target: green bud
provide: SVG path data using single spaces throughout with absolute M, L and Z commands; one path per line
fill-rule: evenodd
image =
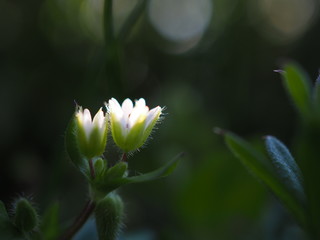
M 99 238 L 99 240 L 116 240 L 121 230 L 122 226 L 122 221 L 124 209 L 123 203 L 119 195 L 114 193 L 110 193 L 110 194 L 98 202 L 95 211 L 95 215 L 97 227 Z
M 159 106 L 150 110 L 146 105 L 145 100 L 141 98 L 135 102 L 135 107 L 130 99 L 125 99 L 121 106 L 116 99 L 113 98 L 109 100 L 107 107 L 110 115 L 111 130 L 114 141 L 123 151 L 127 152 L 134 151 L 142 146 L 146 141 L 155 125 L 158 121 L 163 110 Z
M 29 232 L 35 229 L 37 226 L 39 222 L 38 216 L 35 210 L 27 199 L 23 198 L 19 198 L 15 203 L 14 206 L 14 223 L 18 229 L 19 229 L 24 232 Z
M 118 163 L 112 167 L 108 169 L 105 176 L 105 180 L 109 181 L 113 181 L 111 180 L 122 178 L 125 174 L 127 170 L 128 164 L 125 162 L 120 162 Z
M 104 161 L 102 158 L 98 158 L 94 160 L 94 166 L 96 177 L 102 176 L 105 171 L 106 167 L 105 159 Z

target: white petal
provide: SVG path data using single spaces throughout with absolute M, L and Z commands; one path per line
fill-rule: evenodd
M 141 98 L 139 100 L 135 102 L 135 107 L 145 107 L 146 105 L 145 99 Z
M 102 130 L 103 126 L 104 128 L 105 117 L 103 111 L 102 112 L 101 107 L 98 112 L 96 114 L 93 120 L 93 125 L 97 127 Z
M 89 136 L 91 132 L 93 127 L 92 124 L 92 120 L 90 112 L 88 109 L 85 109 L 83 113 L 83 123 L 82 121 L 83 127 L 84 129 L 87 137 L 89 137 Z
M 125 117 L 128 117 L 132 111 L 133 109 L 133 104 L 131 100 L 127 98 L 127 100 L 126 98 L 122 104 L 122 109 Z
M 113 98 L 109 100 L 108 105 L 108 111 L 109 113 L 114 115 L 118 121 L 119 120 L 121 119 L 123 115 L 123 111 L 120 105 L 116 99 Z
M 161 107 L 157 106 L 159 107 L 154 108 L 149 111 L 147 116 L 145 128 L 147 128 L 155 119 L 156 118 L 161 114 L 161 109 L 162 111 Z
M 129 118 L 129 128 L 133 127 L 138 121 L 143 121 L 146 117 L 149 110 L 150 109 L 146 106 L 141 105 L 139 106 L 136 105 L 133 110 Z

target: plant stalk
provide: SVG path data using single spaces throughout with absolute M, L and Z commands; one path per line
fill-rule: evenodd
M 90 200 L 88 200 L 84 208 L 73 224 L 65 233 L 59 240 L 70 240 L 79 230 L 87 220 L 89 218 L 96 206 L 94 202 Z

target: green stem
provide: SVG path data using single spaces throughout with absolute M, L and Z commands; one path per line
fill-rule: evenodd
M 113 9 L 113 1 L 111 0 L 105 0 L 104 5 L 104 34 L 106 45 L 109 45 L 110 42 L 114 41 L 114 35 L 113 18 L 113 13 L 112 15 Z
M 123 162 L 127 162 L 127 153 L 124 152 L 121 157 L 121 160 L 119 161 Z
M 90 216 L 94 210 L 96 206 L 94 202 L 90 200 L 88 200 L 84 208 L 73 224 L 60 239 L 61 240 L 70 240 L 80 229 Z
M 118 37 L 118 38 L 120 41 L 124 41 L 131 32 L 134 26 L 142 14 L 146 6 L 147 2 L 147 0 L 141 0 L 140 3 L 137 4 L 129 16 L 126 20 L 119 32 Z
M 93 160 L 91 158 L 89 161 L 90 174 L 93 181 L 95 178 L 95 172 L 93 164 Z

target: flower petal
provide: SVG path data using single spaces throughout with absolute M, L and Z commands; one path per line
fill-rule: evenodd
M 97 127 L 101 130 L 103 130 L 102 128 L 104 127 L 105 117 L 103 112 L 101 108 L 99 110 L 94 117 L 93 122 L 93 126 L 96 127 Z

